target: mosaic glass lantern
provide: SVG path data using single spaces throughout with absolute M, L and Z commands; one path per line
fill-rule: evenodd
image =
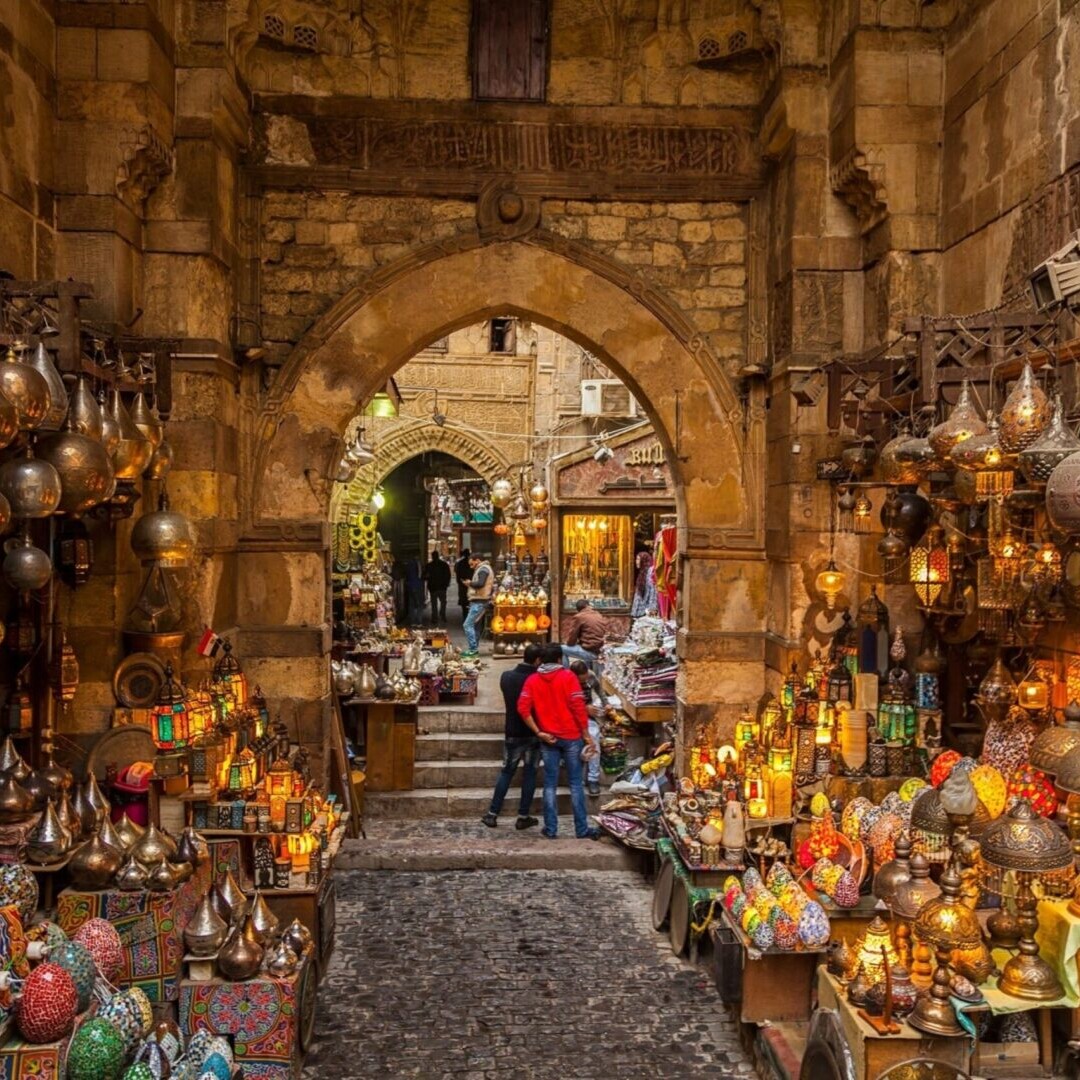
M 204 686 L 199 691 L 189 693 L 186 703 L 187 707 L 190 737 L 195 740 L 211 729 L 214 719 L 214 712 L 210 696 Z
M 761 729 L 758 722 L 748 708 L 744 710 L 735 726 L 735 745 L 741 755 L 747 746 L 759 741 Z
M 910 550 L 909 577 L 923 608 L 932 607 L 937 600 L 943 587 L 950 580 L 951 572 L 949 552 L 944 543 L 944 533 L 940 526 L 934 525 L 929 529 L 921 542 Z
M 257 775 L 257 765 L 256 760 L 250 749 L 244 748 L 229 761 L 227 786 L 230 792 L 237 793 L 247 791 L 255 786 Z
M 215 665 L 213 671 L 214 681 L 221 684 L 225 688 L 227 693 L 231 692 L 238 708 L 242 708 L 247 704 L 248 696 L 248 687 L 247 680 L 237 660 L 232 654 L 232 646 L 227 638 L 223 642 L 223 656 Z
M 1051 407 L 1046 395 L 1036 381 L 1030 363 L 1025 361 L 1020 377 L 1006 399 L 1001 412 L 1000 442 L 1003 452 L 1010 454 L 1015 454 L 1033 444 L 1051 420 Z
M 1032 573 L 1040 583 L 1054 585 L 1061 582 L 1063 574 L 1063 561 L 1060 549 L 1052 542 L 1047 540 L 1035 548 L 1032 557 Z
M 853 950 L 856 958 L 856 962 L 862 964 L 863 970 L 872 983 L 884 978 L 884 966 L 886 959 L 890 966 L 895 965 L 899 959 L 893 944 L 890 926 L 880 915 L 876 915 L 863 933 L 857 940 Z
M 165 679 L 151 713 L 151 732 L 153 740 L 159 750 L 171 750 L 185 746 L 190 738 L 189 722 L 187 708 L 187 696 L 183 688 L 173 677 L 173 670 L 171 664 L 165 666 Z
M 782 715 L 781 707 L 774 697 L 769 699 L 762 709 L 760 720 L 761 738 L 762 742 L 767 744 L 775 727 Z
M 853 699 L 853 683 L 852 674 L 847 664 L 838 657 L 829 672 L 827 684 L 827 700 L 834 704 L 841 702 L 851 703 Z

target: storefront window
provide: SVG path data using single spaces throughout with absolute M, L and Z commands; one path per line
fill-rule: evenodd
M 562 578 L 563 610 L 572 611 L 577 600 L 583 597 L 589 599 L 601 611 L 620 611 L 629 608 L 633 586 L 633 535 L 632 520 L 629 515 L 575 514 L 563 517 L 562 550 L 563 569 Z

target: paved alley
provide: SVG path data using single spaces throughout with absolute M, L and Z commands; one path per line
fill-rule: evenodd
M 468 1078 L 527 1077 L 536 1080 L 644 1080 L 648 1078 L 753 1077 L 754 1071 L 705 971 L 673 958 L 664 935 L 653 932 L 649 918 L 651 891 L 638 874 L 619 871 L 479 871 L 389 872 L 353 870 L 338 875 L 337 948 L 320 989 L 315 1039 L 304 1070 L 305 1080 L 366 1080 L 378 1077 Z

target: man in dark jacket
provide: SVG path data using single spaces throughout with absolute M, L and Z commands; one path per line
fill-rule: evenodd
M 529 814 L 535 790 L 537 769 L 541 745 L 537 726 L 532 717 L 524 721 L 518 714 L 518 700 L 526 679 L 536 671 L 541 657 L 541 646 L 534 643 L 527 646 L 523 655 L 523 662 L 502 673 L 499 681 L 505 707 L 504 761 L 496 783 L 489 809 L 481 820 L 488 827 L 495 828 L 499 814 L 519 761 L 523 763 L 523 773 L 516 829 L 521 830 L 538 825 L 538 819 Z
M 463 610 L 463 616 L 468 606 L 467 583 L 471 576 L 470 557 L 470 549 L 464 549 L 459 559 L 454 565 L 454 575 L 457 583 L 458 593 L 458 604 Z
M 444 625 L 446 621 L 446 596 L 451 577 L 451 571 L 449 565 L 443 561 L 438 551 L 433 549 L 429 563 L 424 568 L 423 577 L 426 584 L 430 599 L 431 613 L 431 621 L 433 626 Z
M 588 729 L 588 716 L 584 692 L 576 675 L 563 666 L 561 646 L 552 642 L 543 647 L 541 666 L 526 681 L 518 700 L 517 711 L 523 722 L 535 721 L 543 745 L 544 776 L 543 799 L 544 824 L 542 835 L 549 839 L 556 839 L 558 825 L 557 788 L 560 766 L 565 765 L 570 790 L 576 837 L 598 839 L 599 830 L 589 827 L 583 783 L 582 753 L 585 747 L 596 748 Z

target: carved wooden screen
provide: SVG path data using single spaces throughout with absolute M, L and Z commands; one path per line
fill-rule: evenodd
M 474 97 L 480 99 L 544 101 L 546 90 L 548 34 L 548 0 L 473 0 L 472 66 Z

